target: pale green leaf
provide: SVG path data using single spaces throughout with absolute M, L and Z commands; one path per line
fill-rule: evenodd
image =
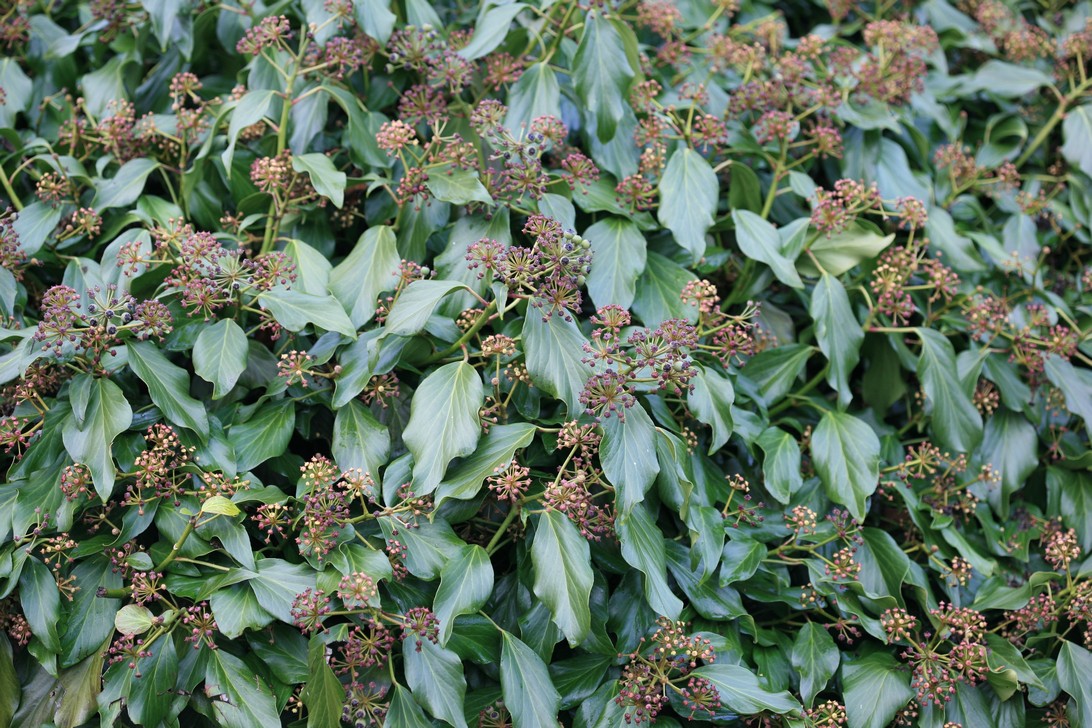
M 860 348 L 865 336 L 850 305 L 848 296 L 842 283 L 831 275 L 823 273 L 813 292 L 809 312 L 815 323 L 815 334 L 819 347 L 830 363 L 826 381 L 839 393 L 839 405 L 846 407 L 852 399 L 850 375 L 858 362 Z
M 910 671 L 906 669 L 888 652 L 876 652 L 842 666 L 842 678 L 845 704 L 849 728 L 885 728 L 895 716 L 914 696 L 914 691 L 910 686 Z
M 630 308 L 635 296 L 637 279 L 646 266 L 646 241 L 637 226 L 631 221 L 616 217 L 607 217 L 592 225 L 582 235 L 590 243 L 593 256 L 590 272 L 587 277 L 587 289 L 597 309 L 609 304 L 616 304 L 626 309 Z
M 89 394 L 82 424 L 78 424 L 76 417 L 66 419 L 62 435 L 64 445 L 74 462 L 84 464 L 90 472 L 96 491 L 104 503 L 110 496 L 114 487 L 116 471 L 112 454 L 112 446 L 115 438 L 129 427 L 133 418 L 133 411 L 121 390 L 114 382 L 104 378 L 91 379 L 89 375 L 80 375 L 86 378 Z
M 221 319 L 214 324 L 202 327 L 193 347 L 193 362 L 195 374 L 213 385 L 212 399 L 220 399 L 232 389 L 246 368 L 249 348 L 247 338 L 241 327 L 232 319 Z
M 671 619 L 677 619 L 684 605 L 671 590 L 666 577 L 666 556 L 663 535 L 643 506 L 634 507 L 628 514 L 619 514 L 616 520 L 616 530 L 621 546 L 621 553 L 625 561 L 644 575 L 644 592 L 647 603 L 656 613 Z
M 764 453 L 763 466 L 763 473 L 766 489 L 779 503 L 789 504 L 793 495 L 803 487 L 803 479 L 801 473 L 801 455 L 798 443 L 792 435 L 777 427 L 770 427 L 763 431 L 756 441 Z
M 719 188 L 717 177 L 707 161 L 690 147 L 681 147 L 673 153 L 668 161 L 659 185 L 660 201 L 658 216 L 659 221 L 672 232 L 677 243 L 690 253 L 692 262 L 696 263 L 704 256 L 706 248 L 705 234 L 713 224 L 718 202 Z
M 355 338 L 356 328 L 337 299 L 330 295 L 316 296 L 293 290 L 276 289 L 260 294 L 258 300 L 262 307 L 270 312 L 275 320 L 288 331 L 299 332 L 310 323 L 326 331 L 334 331 Z
M 838 668 L 840 661 L 840 652 L 829 632 L 818 623 L 809 621 L 797 632 L 791 654 L 791 662 L 800 677 L 800 690 L 805 706 L 811 707 L 817 694 L 824 689 Z
M 528 316 L 524 319 L 522 335 L 527 368 L 536 386 L 566 403 L 570 417 L 576 417 L 583 409 L 579 402 L 579 397 L 587 381 L 595 371 L 583 359 L 585 355 L 582 347 L 588 341 L 574 322 L 565 320 L 560 314 L 552 316 L 544 322 L 538 309 L 529 306 Z
M 800 709 L 800 704 L 791 694 L 785 691 L 775 692 L 767 690 L 761 686 L 756 675 L 744 666 L 740 665 L 725 664 L 719 662 L 715 664 L 702 666 L 694 670 L 689 674 L 709 680 L 716 688 L 722 704 L 731 710 L 741 715 L 752 715 L 765 711 L 781 714 L 789 713 Z
M 769 266 L 778 280 L 791 287 L 799 289 L 804 286 L 793 264 L 793 260 L 781 253 L 782 241 L 777 229 L 769 222 L 756 213 L 741 209 L 737 209 L 732 211 L 732 217 L 736 230 L 736 239 L 741 251 L 749 258 L 762 262 Z
M 593 581 L 589 544 L 572 522 L 558 510 L 544 510 L 537 523 L 531 554 L 535 577 L 534 594 L 549 608 L 554 622 L 574 647 L 584 641 L 591 628 L 590 598 Z
M 847 507 L 851 515 L 859 521 L 863 521 L 867 510 L 866 501 L 878 486 L 879 470 L 880 442 L 872 428 L 862 420 L 850 414 L 828 411 L 822 415 L 813 433 L 811 447 L 813 462 L 831 500 Z
M 379 296 L 383 291 L 392 290 L 398 285 L 400 258 L 397 249 L 397 241 L 392 229 L 384 225 L 369 228 L 361 235 L 351 253 L 331 271 L 329 284 L 330 292 L 344 307 L 353 325 L 358 328 L 367 324 L 375 314 Z
M 446 646 L 454 625 L 455 618 L 461 615 L 474 613 L 481 609 L 493 591 L 494 575 L 489 556 L 481 546 L 467 544 L 445 564 L 440 575 L 440 582 L 433 604 L 433 610 L 439 622 L 439 645 Z

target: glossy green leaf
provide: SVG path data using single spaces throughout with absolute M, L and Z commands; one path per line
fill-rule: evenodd
M 333 331 L 355 338 L 356 328 L 337 299 L 330 295 L 322 296 L 315 296 L 293 290 L 275 289 L 262 294 L 258 299 L 263 308 L 267 309 L 276 321 L 288 331 L 299 332 L 310 323 L 326 331 Z
M 647 413 L 639 405 L 624 410 L 625 420 L 616 415 L 602 419 L 603 436 L 600 448 L 600 458 L 604 475 L 615 488 L 617 513 L 625 514 L 642 501 L 660 469 L 655 450 L 655 426 Z
M 461 361 L 442 366 L 427 377 L 418 388 L 411 403 L 410 418 L 403 435 L 407 447 L 414 456 L 413 480 L 415 493 L 430 494 L 443 479 L 449 465 L 454 458 L 468 455 L 474 451 L 481 434 L 478 412 L 484 400 L 484 387 L 476 369 Z
M 377 477 L 381 468 L 387 462 L 391 444 L 388 428 L 380 423 L 366 406 L 358 400 L 352 400 L 338 410 L 334 420 L 333 437 L 331 447 L 335 462 L 343 470 L 360 469 Z
M 494 474 L 496 469 L 505 466 L 512 461 L 516 451 L 526 447 L 534 440 L 536 427 L 528 422 L 493 426 L 481 438 L 473 453 L 465 458 L 445 473 L 444 479 L 436 489 L 435 499 L 438 506 L 445 498 L 468 499 L 477 495 L 483 486 L 487 477 Z
M 57 654 L 61 650 L 57 626 L 61 618 L 60 603 L 60 594 L 55 577 L 48 567 L 36 558 L 29 558 L 25 561 L 19 581 L 19 594 L 22 611 L 34 636 L 40 640 L 48 651 Z
M 147 158 L 137 158 L 128 161 L 120 168 L 112 179 L 106 180 L 97 187 L 95 198 L 90 205 L 96 210 L 100 212 L 107 209 L 131 205 L 139 198 L 144 189 L 147 178 L 159 167 L 158 162 Z
M 798 443 L 792 435 L 777 427 L 770 427 L 763 431 L 756 443 L 764 452 L 763 469 L 764 482 L 768 492 L 778 501 L 784 504 L 790 503 L 793 495 L 803 487 L 803 480 L 800 467 L 801 455 Z
M 477 172 L 449 166 L 430 171 L 426 186 L 436 199 L 456 205 L 467 205 L 473 202 L 492 204 L 493 200 L 479 178 Z
M 707 367 L 700 367 L 691 382 L 691 388 L 687 395 L 688 406 L 697 420 L 711 427 L 712 431 L 708 453 L 711 455 L 725 445 L 732 433 L 734 424 L 732 420 L 731 407 L 735 399 L 735 392 L 730 379 Z
M 922 348 L 918 363 L 918 373 L 926 398 L 926 411 L 931 417 L 931 426 L 940 447 L 953 453 L 969 453 L 977 446 L 982 437 L 983 422 L 980 414 L 959 381 L 957 371 L 953 346 L 945 336 L 932 329 L 918 328 L 917 332 L 921 340 Z
M 410 336 L 418 333 L 424 329 L 434 311 L 444 297 L 455 291 L 466 286 L 458 281 L 438 280 L 418 280 L 412 282 L 398 297 L 386 318 L 384 329 L 386 335 Z
M 576 527 L 565 515 L 555 510 L 545 510 L 538 519 L 531 554 L 535 577 L 534 593 L 550 610 L 554 622 L 566 637 L 570 645 L 575 646 L 584 641 L 591 627 L 591 616 L 589 603 L 593 580 L 589 546 Z
M 1086 649 L 1068 640 L 1064 640 L 1059 651 L 1057 661 L 1057 677 L 1061 687 L 1073 700 L 1067 709 L 1067 714 L 1073 722 L 1080 726 L 1092 726 L 1092 654 Z
M 867 510 L 866 501 L 877 488 L 879 476 L 880 441 L 870 426 L 860 419 L 850 414 L 827 411 L 823 414 L 812 435 L 811 451 L 816 470 L 826 489 L 827 495 L 835 502 L 847 507 L 851 515 L 859 521 L 863 521 Z
M 341 725 L 342 707 L 345 700 L 345 690 L 327 661 L 327 645 L 318 635 L 310 638 L 308 650 L 308 680 L 301 694 L 302 701 L 307 710 L 307 728 L 337 728 Z
M 849 728 L 885 728 L 895 716 L 915 695 L 910 685 L 910 672 L 904 669 L 890 653 L 877 652 L 842 665 L 842 677 L 848 723 Z
M 736 228 L 736 240 L 742 252 L 749 258 L 760 261 L 770 267 L 776 277 L 783 283 L 794 288 L 803 288 L 803 284 L 790 258 L 786 257 L 781 250 L 781 240 L 777 230 L 770 222 L 753 212 L 743 209 L 734 209 L 731 216 Z
M 572 62 L 573 82 L 576 90 L 595 123 L 597 137 L 604 142 L 611 140 L 625 112 L 625 101 L 634 73 L 624 48 L 622 36 L 611 21 L 604 17 L 601 12 L 593 11 L 585 16 L 582 34 Z
M 454 619 L 461 615 L 474 613 L 481 609 L 493 591 L 494 581 L 494 571 L 488 555 L 482 547 L 468 544 L 446 563 L 440 573 L 440 584 L 433 603 L 433 610 L 439 622 L 439 644 L 445 647 L 454 626 Z
M 552 726 L 556 724 L 560 701 L 560 696 L 553 684 L 546 666 L 542 659 L 521 640 L 508 632 L 501 631 L 502 648 L 500 666 L 500 679 L 504 702 L 512 717 L 514 726 Z
M 220 399 L 233 388 L 246 367 L 248 356 L 248 345 L 246 335 L 241 328 L 233 319 L 223 319 L 209 326 L 202 328 L 195 342 L 193 352 L 194 373 L 213 385 L 212 399 Z
M 840 660 L 839 651 L 833 639 L 825 628 L 815 622 L 808 622 L 796 634 L 791 654 L 791 661 L 800 678 L 800 689 L 804 704 L 809 707 L 813 704 L 816 695 L 825 688 L 837 670 Z
M 158 347 L 150 342 L 140 342 L 127 345 L 129 364 L 135 374 L 145 383 L 153 403 L 162 411 L 169 421 L 194 431 L 205 441 L 209 435 L 209 424 L 207 412 L 203 403 L 189 395 L 190 375 L 183 369 L 170 362 Z
M 330 277 L 330 292 L 344 307 L 353 325 L 358 328 L 367 324 L 374 316 L 380 294 L 384 291 L 393 289 L 397 286 L 400 257 L 397 250 L 396 238 L 392 229 L 384 225 L 369 228 L 361 235 L 351 253 L 332 270 Z
M 632 221 L 616 217 L 607 217 L 593 224 L 582 235 L 590 243 L 593 256 L 591 270 L 587 278 L 587 288 L 593 302 L 598 309 L 611 303 L 628 309 L 634 300 L 637 279 L 646 266 L 646 242 L 644 236 Z
M 467 723 L 463 715 L 463 707 L 466 690 L 466 682 L 461 661 L 455 653 L 439 646 L 426 639 L 418 641 L 416 637 L 411 636 L 404 639 L 402 643 L 406 679 L 415 699 L 432 715 L 457 728 L 467 728 Z
M 708 680 L 717 690 L 722 704 L 738 714 L 751 715 L 766 711 L 778 714 L 785 714 L 800 709 L 800 705 L 791 694 L 785 691 L 770 691 L 763 688 L 755 674 L 741 665 L 724 664 L 718 663 L 710 665 L 704 665 L 694 670 L 689 674 Z
M 666 558 L 664 548 L 664 537 L 643 506 L 637 506 L 628 513 L 619 515 L 616 520 L 616 530 L 621 546 L 621 553 L 626 562 L 644 575 L 644 594 L 649 607 L 657 613 L 676 620 L 684 605 L 671 590 L 666 577 Z
M 252 728 L 256 726 L 278 725 L 279 721 L 275 699 L 267 683 L 250 669 L 242 660 L 223 650 L 212 651 L 208 659 L 205 674 L 205 690 L 213 699 L 213 707 L 217 723 L 227 728 Z
M 294 171 L 307 174 L 316 192 L 320 195 L 332 201 L 337 208 L 341 208 L 344 203 L 344 193 L 347 181 L 347 175 L 336 168 L 330 157 L 321 153 L 307 153 L 309 154 L 294 155 L 291 160 Z
M 285 452 L 294 428 L 296 411 L 294 402 L 289 399 L 284 399 L 264 407 L 248 420 L 231 426 L 230 440 L 235 452 L 237 466 L 240 472 L 248 471 L 269 459 Z
M 647 254 L 645 269 L 638 279 L 633 305 L 633 310 L 644 325 L 651 328 L 657 327 L 665 320 L 673 318 L 683 319 L 693 323 L 698 319 L 696 307 L 688 305 L 682 301 L 681 294 L 687 283 L 698 280 L 695 275 L 670 259 L 650 250 Z
M 579 402 L 579 396 L 594 370 L 584 360 L 583 346 L 587 341 L 582 332 L 574 324 L 557 315 L 551 316 L 548 321 L 543 321 L 541 316 L 533 307 L 524 321 L 522 334 L 527 368 L 536 386 L 565 402 L 572 418 L 584 409 Z
M 129 427 L 133 418 L 132 410 L 120 388 L 112 381 L 102 378 L 91 378 L 87 375 L 82 375 L 88 391 L 84 418 L 72 417 L 65 422 L 63 433 L 64 446 L 74 461 L 86 465 L 91 474 L 96 491 L 104 502 L 109 498 L 114 488 L 116 469 L 112 453 L 114 439 Z
M 660 201 L 658 216 L 659 222 L 672 232 L 677 243 L 689 252 L 693 262 L 697 262 L 704 256 L 706 248 L 705 234 L 714 222 L 718 198 L 718 180 L 708 162 L 699 154 L 688 147 L 681 147 L 674 152 L 669 159 L 659 185 Z
M 809 312 L 815 323 L 815 333 L 819 347 L 830 363 L 827 381 L 839 394 L 839 404 L 844 408 L 852 399 L 850 376 L 858 361 L 860 348 L 865 336 L 851 308 L 846 290 L 840 281 L 833 276 L 823 273 L 813 292 Z
M 828 236 L 821 233 L 807 248 L 825 272 L 833 276 L 838 276 L 865 260 L 873 258 L 881 253 L 895 238 L 894 234 L 882 235 L 857 223 L 849 226 L 846 230 Z M 817 276 L 820 272 L 809 256 L 801 256 L 796 262 L 798 270 L 804 275 Z

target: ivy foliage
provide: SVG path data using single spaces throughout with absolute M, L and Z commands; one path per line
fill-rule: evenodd
M 1092 725 L 1092 450 L 1092 75 L 1092 4 L 1086 1 L 625 0 L 621 2 L 361 0 L 255 2 L 14 0 L 0 7 L 0 238 L 0 726 L 488 726 L 755 725 L 809 727 Z

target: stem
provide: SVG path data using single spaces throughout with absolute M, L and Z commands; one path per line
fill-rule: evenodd
M 426 363 L 432 363 L 442 359 L 452 354 L 462 348 L 485 324 L 490 319 L 490 315 L 496 307 L 496 300 L 490 302 L 478 319 L 459 340 L 446 349 L 435 354 L 428 359 Z
M 193 532 L 196 526 L 196 516 L 189 519 L 186 526 L 172 547 L 170 552 L 153 570 L 161 574 L 168 565 L 174 561 L 187 539 Z
M 8 177 L 4 171 L 2 166 L 0 166 L 0 184 L 2 184 L 4 191 L 7 195 L 16 211 L 20 211 L 24 209 L 24 205 L 16 194 Z
M 492 538 L 485 548 L 487 554 L 492 555 L 494 549 L 502 539 L 508 528 L 515 519 L 520 509 L 520 508 L 513 504 L 507 515 L 500 525 Z
M 287 132 L 291 109 L 294 101 L 292 97 L 293 88 L 300 69 L 302 55 L 307 43 L 307 33 L 301 33 L 300 45 L 296 57 L 293 61 L 292 69 L 288 76 L 283 97 L 284 98 L 280 120 L 277 131 L 277 155 L 281 154 L 287 147 Z M 270 204 L 262 247 L 260 253 L 265 254 L 272 250 L 275 239 L 275 233 L 279 227 L 279 219 L 274 220 L 277 209 L 276 198 Z
M 1021 167 L 1045 141 L 1058 123 L 1064 119 L 1068 106 L 1088 89 L 1091 84 L 1086 79 L 1062 99 L 1054 113 L 1047 122 L 1039 131 L 1025 150 L 1014 163 L 1017 168 Z

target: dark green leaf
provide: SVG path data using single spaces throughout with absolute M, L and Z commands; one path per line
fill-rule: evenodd
M 801 455 L 798 443 L 794 437 L 780 428 L 772 427 L 765 429 L 756 442 L 764 452 L 763 469 L 764 481 L 768 492 L 781 503 L 789 504 L 793 495 L 803 487 L 803 481 L 800 469 Z
M 171 422 L 194 431 L 205 441 L 209 435 L 209 425 L 208 416 L 203 403 L 189 395 L 190 376 L 187 371 L 173 364 L 153 342 L 138 342 L 127 344 L 129 364 L 133 371 L 145 384 L 153 402 Z
M 440 584 L 434 600 L 433 610 L 439 621 L 439 641 L 441 646 L 445 646 L 453 628 L 455 618 L 461 615 L 474 613 L 481 609 L 493 591 L 494 577 L 492 565 L 488 555 L 482 547 L 474 545 L 466 545 L 445 564 L 440 574 Z
M 459 54 L 468 60 L 472 61 L 487 55 L 503 42 L 508 33 L 510 25 L 515 17 L 527 6 L 519 2 L 503 4 L 499 3 L 488 3 L 482 5 L 475 23 L 473 36 L 468 44 L 460 50 Z
M 479 441 L 473 453 L 465 458 L 447 472 L 443 481 L 437 488 L 435 499 L 437 506 L 446 498 L 469 499 L 477 495 L 484 483 L 485 479 L 494 473 L 497 468 L 505 466 L 512 461 L 516 451 L 528 446 L 532 441 L 536 432 L 536 427 L 529 423 L 514 423 L 505 425 L 494 425 Z
M 918 363 L 918 373 L 926 398 L 926 412 L 931 415 L 931 425 L 940 447 L 953 453 L 968 453 L 974 450 L 982 437 L 983 422 L 980 414 L 959 381 L 953 345 L 943 334 L 931 329 L 919 328 L 917 332 L 923 345 Z
M 782 283 L 797 289 L 803 288 L 803 284 L 793 264 L 793 260 L 783 254 L 781 248 L 781 239 L 776 228 L 769 222 L 759 215 L 744 209 L 734 209 L 731 216 L 736 229 L 736 240 L 741 250 L 747 257 L 764 263 L 770 267 L 774 274 Z
M 382 467 L 387 463 L 390 450 L 390 435 L 387 427 L 381 424 L 367 407 L 358 400 L 352 400 L 337 411 L 334 423 L 333 437 L 331 446 L 335 461 L 342 470 L 360 469 L 376 477 Z
M 621 546 L 621 552 L 625 561 L 644 575 L 644 592 L 647 603 L 655 612 L 671 619 L 677 619 L 683 605 L 669 587 L 666 576 L 666 560 L 663 536 L 643 506 L 637 506 L 628 513 L 617 515 L 616 530 Z
M 311 637 L 308 650 L 308 681 L 305 685 L 301 695 L 302 701 L 307 710 L 307 728 L 338 728 L 341 724 L 342 706 L 345 701 L 345 690 L 327 661 L 325 641 L 318 635 Z
M 583 345 L 588 341 L 574 323 L 558 315 L 551 316 L 548 321 L 544 321 L 536 309 L 530 308 L 523 325 L 523 339 L 527 368 L 536 386 L 565 402 L 571 417 L 576 417 L 583 409 L 579 402 L 579 396 L 586 382 L 595 371 L 584 361 Z
M 1057 660 L 1057 675 L 1060 686 L 1073 699 L 1067 710 L 1067 716 L 1078 726 L 1092 726 L 1092 653 L 1070 641 L 1064 639 Z
M 598 309 L 611 303 L 628 309 L 634 301 L 637 279 L 646 266 L 646 242 L 644 236 L 632 221 L 616 217 L 607 217 L 591 225 L 582 236 L 589 241 L 593 255 L 591 269 L 587 279 L 587 288 L 593 302 Z
M 727 442 L 733 431 L 731 408 L 735 398 L 735 392 L 730 379 L 707 367 L 699 367 L 691 382 L 692 387 L 687 394 L 688 405 L 696 419 L 712 428 L 712 434 L 708 451 L 710 456 Z
M 313 187 L 318 194 L 332 201 L 339 210 L 344 205 L 344 193 L 347 181 L 347 175 L 337 169 L 329 156 L 321 153 L 310 153 L 292 156 L 292 162 L 293 170 L 298 173 L 307 173 Z
M 356 328 L 337 299 L 330 295 L 316 296 L 293 290 L 275 289 L 262 294 L 258 299 L 263 308 L 267 309 L 278 323 L 290 332 L 298 332 L 304 329 L 309 323 L 326 331 L 333 331 L 355 338 Z
M 506 631 L 501 631 L 502 647 L 500 667 L 500 678 L 505 705 L 513 717 L 514 725 L 547 728 L 557 724 L 557 716 L 560 704 L 560 696 L 553 684 L 546 666 L 542 659 L 523 642 Z
M 805 706 L 811 707 L 817 694 L 823 690 L 835 673 L 840 663 L 840 653 L 833 639 L 825 628 L 814 622 L 808 622 L 797 633 L 791 653 L 791 664 L 800 677 L 800 691 Z
M 842 675 L 845 703 L 849 728 L 885 728 L 899 711 L 914 697 L 914 691 L 910 686 L 910 672 L 899 664 L 892 655 L 885 652 L 877 652 L 851 662 L 843 664 Z
M 813 433 L 811 445 L 812 455 L 816 470 L 825 486 L 828 496 L 835 502 L 847 507 L 851 515 L 859 521 L 864 521 L 867 499 L 877 488 L 879 475 L 880 442 L 874 431 L 865 422 L 850 414 L 827 411 L 823 414 Z
M 398 281 L 399 257 L 396 238 L 392 229 L 387 226 L 376 226 L 368 229 L 361 235 L 351 253 L 332 270 L 330 277 L 330 291 L 346 310 L 353 325 L 358 328 L 367 324 L 374 316 L 379 296 L 383 291 L 395 289 Z
M 651 328 L 657 327 L 665 320 L 673 318 L 683 319 L 694 323 L 697 319 L 697 309 L 682 302 L 681 294 L 687 283 L 698 280 L 696 275 L 669 259 L 651 250 L 647 252 L 645 270 L 639 277 L 633 302 L 633 310 L 644 325 Z
M 205 673 L 205 688 L 209 698 L 220 698 L 212 700 L 217 723 L 227 728 L 253 728 L 257 726 L 274 726 L 280 724 L 276 703 L 268 685 L 241 660 L 223 649 L 210 652 Z
M 424 329 L 437 306 L 444 297 L 457 289 L 466 288 L 465 284 L 457 281 L 439 280 L 415 280 L 398 297 L 386 319 L 384 329 L 384 336 L 410 336 L 418 333 Z
M 591 627 L 591 615 L 589 605 L 593 579 L 589 546 L 576 527 L 565 515 L 555 510 L 545 510 L 538 519 L 531 554 L 535 577 L 534 593 L 549 608 L 554 622 L 566 637 L 570 645 L 575 646 L 584 641 Z
M 284 399 L 265 406 L 247 421 L 233 425 L 230 431 L 230 440 L 235 452 L 237 467 L 240 472 L 246 472 L 269 459 L 284 453 L 291 438 L 295 423 L 295 403 L 289 399 Z
M 781 714 L 785 714 L 800 709 L 800 704 L 786 691 L 774 692 L 764 689 L 755 674 L 741 665 L 724 664 L 719 663 L 702 666 L 692 671 L 691 675 L 706 679 L 716 687 L 722 704 L 740 715 L 752 715 L 765 711 Z
M 63 441 L 66 449 L 74 461 L 86 465 L 92 476 L 96 492 L 104 502 L 110 497 L 114 487 L 116 471 L 112 453 L 113 440 L 129 427 L 133 418 L 132 410 L 120 388 L 110 380 L 103 378 L 92 378 L 88 375 L 82 375 L 74 380 L 73 387 L 80 381 L 84 381 L 88 394 L 83 418 L 73 417 L 64 422 Z

